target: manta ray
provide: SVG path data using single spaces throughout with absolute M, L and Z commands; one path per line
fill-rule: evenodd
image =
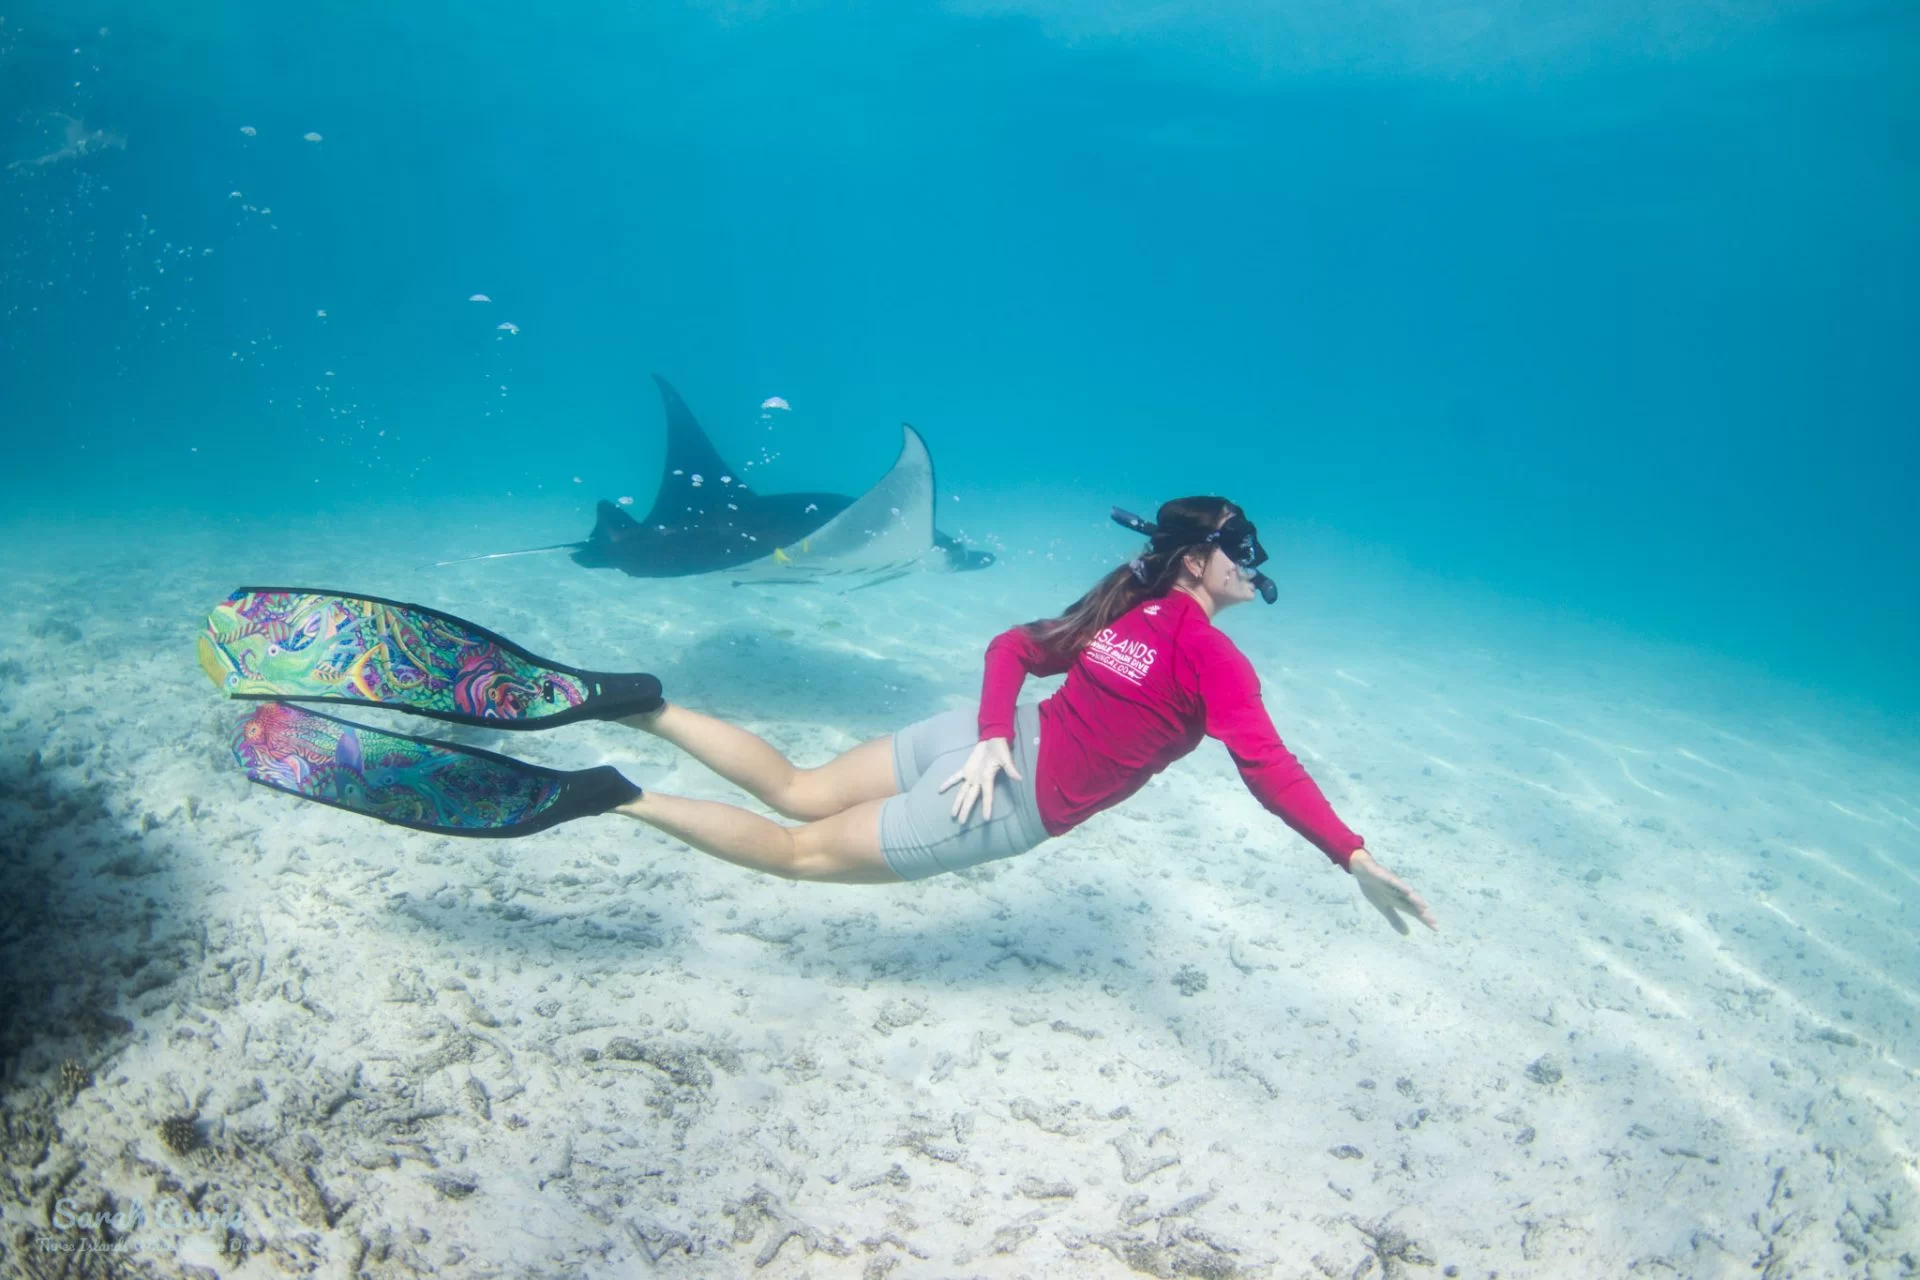
M 934 526 L 934 469 L 925 441 L 911 425 L 902 424 L 903 445 L 891 469 L 860 497 L 828 492 L 759 494 L 720 455 L 678 392 L 656 373 L 669 433 L 659 487 L 651 509 L 639 520 L 613 501 L 599 500 L 594 528 L 584 541 L 465 558 L 475 560 L 565 550 L 583 567 L 616 569 L 633 577 L 662 578 L 725 572 L 736 584 L 830 583 L 854 590 L 925 568 L 967 572 L 994 564 L 992 553 L 970 549 Z

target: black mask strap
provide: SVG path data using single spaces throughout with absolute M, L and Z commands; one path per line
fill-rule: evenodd
M 1116 506 L 1111 509 L 1111 518 L 1116 524 L 1151 538 L 1157 537 L 1158 530 L 1155 525 L 1134 514 Z M 1151 573 L 1144 554 L 1133 559 L 1129 565 L 1132 576 L 1143 587 L 1151 582 Z

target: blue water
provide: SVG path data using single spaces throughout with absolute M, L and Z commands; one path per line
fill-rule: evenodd
M 1920 1098 L 1920 371 L 1920 6 L 1865 0 L 1213 3 L 1102 0 L 246 6 L 0 1 L 0 1000 L 0 1251 L 63 1241 L 46 1174 L 90 1208 L 194 1185 L 247 1220 L 248 1275 L 358 1262 L 416 1274 L 629 1275 L 664 1252 L 689 1275 L 905 1275 L 1356 1274 L 1687 1276 L 1910 1274 Z M 747 727 L 803 768 L 976 696 L 989 637 L 1059 607 L 1140 545 L 1105 513 L 1217 491 L 1260 522 L 1280 598 L 1225 617 L 1281 733 L 1370 851 L 1430 900 L 1442 929 L 1397 937 L 1329 861 L 1257 804 L 1222 746 L 1208 742 L 1116 809 L 1026 855 L 907 885 L 790 884 L 607 815 L 514 842 L 440 839 L 247 784 L 229 747 L 240 718 L 190 656 L 207 608 L 241 583 L 313 584 L 429 603 L 584 668 L 654 671 L 675 701 Z M 651 504 L 665 437 L 653 373 L 669 378 L 755 489 L 860 492 L 919 427 L 938 465 L 938 524 L 1000 553 L 985 573 L 920 573 L 857 591 L 633 579 L 552 556 L 432 563 L 582 538 L 602 497 Z M 613 765 L 654 794 L 740 805 L 745 793 L 689 754 L 624 725 L 593 721 L 533 735 L 459 726 L 457 741 L 559 769 Z M 135 1241 L 227 1275 L 212 1239 Z M 197 1125 L 208 1151 L 169 1150 L 162 1119 Z
M 530 494 L 577 496 L 582 534 L 593 497 L 649 494 L 660 441 L 650 370 L 674 379 L 730 455 L 777 442 L 780 487 L 858 488 L 886 465 L 906 418 L 928 434 L 945 491 L 1086 527 L 1110 500 L 1140 507 L 1181 491 L 1227 491 L 1261 519 L 1329 527 L 1415 569 L 1706 649 L 1900 717 L 1920 704 L 1917 323 L 1920 10 L 1885 3 L 1507 7 L 1425 14 L 1397 7 L 1119 6 L 1040 0 L 979 6 L 599 5 L 558 16 L 512 4 L 257 9 L 16 3 L 0 28 L 0 161 L 30 161 L 61 146 L 61 112 L 126 144 L 0 173 L 0 410 L 7 450 L 0 501 L 53 527 L 112 519 L 126 530 L 263 509 L 294 520 L 355 505 L 498 502 L 504 548 L 552 534 L 517 515 Z M 777 393 L 796 406 L 769 434 L 755 407 Z

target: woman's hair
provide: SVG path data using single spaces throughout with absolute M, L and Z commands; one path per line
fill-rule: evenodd
M 1169 500 L 1157 510 L 1155 522 L 1159 532 L 1137 559 L 1115 568 L 1057 617 L 1029 622 L 1022 627 L 1032 639 L 1063 657 L 1078 653 L 1096 634 L 1141 601 L 1165 595 L 1173 589 L 1182 572 L 1182 555 L 1203 543 L 1206 536 L 1241 508 L 1221 497 L 1199 496 Z

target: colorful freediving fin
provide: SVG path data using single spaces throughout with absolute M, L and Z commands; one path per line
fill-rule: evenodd
M 246 716 L 233 741 L 234 754 L 251 780 L 282 791 L 409 828 L 455 836 L 501 838 L 528 835 L 577 818 L 601 814 L 642 795 L 642 790 L 609 765 L 571 772 L 546 768 L 487 751 L 382 731 L 286 703 L 269 702 Z
M 660 708 L 661 684 L 654 675 L 590 672 L 544 659 L 486 628 L 431 608 L 374 597 L 310 589 L 241 587 L 211 612 L 198 644 L 199 662 L 215 685 L 230 697 L 338 703 L 400 710 L 447 721 L 503 729 L 541 729 L 584 719 L 613 719 Z

